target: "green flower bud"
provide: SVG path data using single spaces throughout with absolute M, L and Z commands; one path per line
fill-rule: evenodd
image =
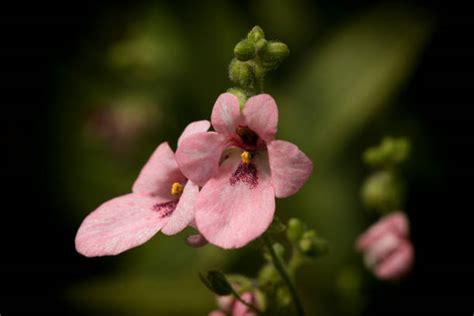
M 403 138 L 398 139 L 390 137 L 385 137 L 382 141 L 380 145 L 376 147 L 372 147 L 368 149 L 364 152 L 363 157 L 364 162 L 375 167 L 390 166 L 405 161 L 408 157 L 410 149 L 410 144 L 407 139 Z
M 272 222 L 267 230 L 267 233 L 272 234 L 278 234 L 283 232 L 286 228 L 286 226 L 281 222 L 277 216 L 274 216 Z
M 300 249 L 303 254 L 309 257 L 313 257 L 314 258 L 326 254 L 328 250 L 327 242 L 323 239 L 316 236 L 316 233 L 313 229 L 304 233 L 301 239 L 298 244 Z
M 250 32 L 248 33 L 247 38 L 254 43 L 257 43 L 259 40 L 264 39 L 265 36 L 263 31 L 261 27 L 257 26 L 254 26 Z
M 256 50 L 255 43 L 248 39 L 244 39 L 238 43 L 237 44 L 234 49 L 234 54 L 237 59 L 241 61 L 247 61 L 255 57 L 256 55 Z
M 299 219 L 295 218 L 291 218 L 288 222 L 287 237 L 290 241 L 295 242 L 297 242 L 302 236 L 304 232 L 304 226 L 302 222 Z
M 291 304 L 292 300 L 291 301 L 291 296 L 287 287 L 286 287 L 281 286 L 277 288 L 276 294 L 277 302 L 282 306 L 288 306 Z
M 233 59 L 229 66 L 229 74 L 230 80 L 236 83 L 245 88 L 249 87 L 253 87 L 255 79 L 255 75 L 252 66 L 245 62 L 242 62 L 236 59 Z
M 402 185 L 392 172 L 386 171 L 380 171 L 370 176 L 363 184 L 361 192 L 361 198 L 366 207 L 384 212 L 384 213 L 398 209 L 402 204 L 404 197 L 404 191 Z
M 272 264 L 267 264 L 259 271 L 258 278 L 258 283 L 262 286 L 275 284 L 280 281 L 280 277 L 278 271 L 276 270 Z
M 200 278 L 203 283 L 213 292 L 218 295 L 222 296 L 223 295 L 230 295 L 233 291 L 233 290 L 230 284 L 227 280 L 225 276 L 222 272 L 215 270 L 209 270 L 206 277 L 200 274 Z
M 247 101 L 248 97 L 246 93 L 243 89 L 235 87 L 227 89 L 227 92 L 231 93 L 237 97 L 239 101 L 240 109 L 242 110 L 245 105 L 246 101 Z
M 263 65 L 268 68 L 273 68 L 278 66 L 289 54 L 289 50 L 287 45 L 281 42 L 269 42 L 261 51 L 261 57 Z
M 273 248 L 277 256 L 281 259 L 283 259 L 284 254 L 285 250 L 284 246 L 281 244 L 276 242 L 276 243 L 273 244 Z

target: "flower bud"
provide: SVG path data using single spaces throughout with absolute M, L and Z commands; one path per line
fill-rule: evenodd
M 399 208 L 402 203 L 404 196 L 403 188 L 400 182 L 396 178 L 393 172 L 385 171 L 380 171 L 370 176 L 363 184 L 361 192 L 361 198 L 366 207 L 384 212 L 392 211 Z
M 248 97 L 244 90 L 240 88 L 235 87 L 227 89 L 227 92 L 231 93 L 237 97 L 239 101 L 239 104 L 241 111 L 245 105 L 246 102 Z
M 255 45 L 252 41 L 248 39 L 244 39 L 238 43 L 237 44 L 234 49 L 234 54 L 237 59 L 241 61 L 247 61 L 255 57 L 256 53 L 256 49 Z
M 403 162 L 407 159 L 410 149 L 410 144 L 407 139 L 403 138 L 398 139 L 390 137 L 385 137 L 379 146 L 370 148 L 364 152 L 363 157 L 364 162 L 375 167 L 388 166 Z
M 243 87 L 252 87 L 254 82 L 254 74 L 253 67 L 246 62 L 242 62 L 236 59 L 233 59 L 229 66 L 229 74 L 230 80 L 234 82 Z
M 272 234 L 278 234 L 283 232 L 284 230 L 285 232 L 286 227 L 280 220 L 277 216 L 274 216 L 272 222 L 267 230 L 267 233 Z
M 301 240 L 299 242 L 299 247 L 302 253 L 307 256 L 315 258 L 322 255 L 328 253 L 328 248 L 327 243 L 323 238 L 316 237 L 316 233 L 313 229 L 304 233 Z
M 255 43 L 257 43 L 259 40 L 264 39 L 265 36 L 263 31 L 261 27 L 257 26 L 254 26 L 250 32 L 248 33 L 247 38 L 251 41 Z
M 279 65 L 289 54 L 289 50 L 287 45 L 281 42 L 270 42 L 261 50 L 261 57 L 263 65 L 268 68 L 273 68 Z
M 225 276 L 222 272 L 215 270 L 209 270 L 205 278 L 201 273 L 200 278 L 203 283 L 213 292 L 218 295 L 227 295 L 232 294 L 233 290 L 230 284 L 227 280 Z
M 295 242 L 297 242 L 302 236 L 304 232 L 304 229 L 303 224 L 299 219 L 295 218 L 291 218 L 288 222 L 287 237 L 290 241 Z

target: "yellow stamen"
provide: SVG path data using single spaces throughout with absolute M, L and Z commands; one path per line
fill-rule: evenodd
M 251 154 L 247 151 L 243 151 L 241 154 L 242 162 L 247 165 L 248 164 L 250 163 L 251 158 Z
M 174 195 L 179 195 L 183 190 L 183 185 L 178 182 L 174 182 L 171 187 L 171 194 Z

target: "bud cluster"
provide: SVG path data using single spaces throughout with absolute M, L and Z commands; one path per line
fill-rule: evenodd
M 263 81 L 267 72 L 271 70 L 276 69 L 289 54 L 289 50 L 287 45 L 281 42 L 275 41 L 267 41 L 263 31 L 259 26 L 255 26 L 248 34 L 247 37 L 240 41 L 234 48 L 234 57 L 229 66 L 229 76 L 230 80 L 239 86 L 246 94 L 251 95 L 257 92 L 262 92 L 263 88 Z

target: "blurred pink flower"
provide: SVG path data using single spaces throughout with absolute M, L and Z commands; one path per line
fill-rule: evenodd
M 219 310 L 215 310 L 210 313 L 209 312 L 209 316 L 224 316 L 228 315 L 233 316 L 256 316 L 256 313 L 247 306 L 241 302 L 235 299 L 231 294 L 227 296 L 219 296 L 217 299 L 217 303 L 219 307 Z M 244 292 L 240 297 L 246 302 L 255 305 L 256 303 L 255 296 L 250 292 Z
M 110 255 L 116 255 L 146 242 L 160 230 L 165 234 L 169 235 L 176 234 L 192 223 L 194 216 L 194 205 L 200 188 L 184 176 L 178 168 L 174 154 L 168 143 L 165 142 L 159 145 L 141 171 L 132 188 L 132 193 L 117 197 L 104 203 L 84 219 L 77 233 L 75 242 L 77 251 L 85 256 L 90 257 Z M 190 135 L 201 132 L 207 131 L 210 125 L 209 121 L 197 121 L 188 125 L 183 132 L 178 141 L 178 146 Z
M 414 250 L 411 242 L 409 239 L 409 224 L 406 215 L 402 212 L 396 212 L 382 218 L 359 237 L 356 243 L 356 248 L 364 253 L 364 261 L 367 267 L 372 270 L 379 279 L 386 280 L 396 280 L 401 278 L 407 274 L 411 269 L 414 261 Z
M 275 197 L 287 197 L 297 192 L 308 179 L 312 171 L 312 162 L 297 146 L 289 142 L 274 139 L 277 130 L 278 112 L 276 103 L 270 95 L 262 94 L 250 98 L 241 112 L 237 97 L 230 93 L 224 93 L 219 96 L 212 111 L 211 120 L 215 132 L 197 133 L 185 139 L 176 152 L 176 160 L 184 175 L 194 182 L 203 187 L 196 203 L 196 223 L 199 231 L 208 241 L 223 248 L 239 248 L 258 237 L 267 229 L 273 218 L 275 207 Z

